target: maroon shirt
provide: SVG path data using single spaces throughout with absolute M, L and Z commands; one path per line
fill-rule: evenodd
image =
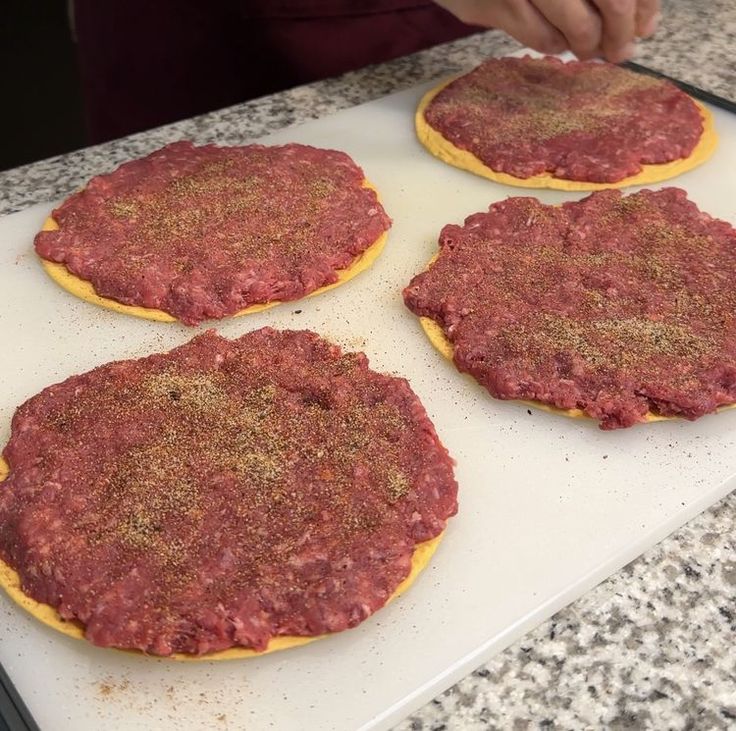
M 184 118 L 400 56 L 472 33 L 474 29 L 427 0 L 168 0 L 74 0 L 74 17 L 90 139 L 98 142 Z

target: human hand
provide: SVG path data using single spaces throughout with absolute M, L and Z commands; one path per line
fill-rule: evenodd
M 616 64 L 633 56 L 635 37 L 648 37 L 655 32 L 660 16 L 660 0 L 434 0 L 437 4 L 448 10 L 465 23 L 501 29 L 525 45 L 543 53 L 559 53 L 569 48 L 578 58 L 585 59 L 601 56 Z

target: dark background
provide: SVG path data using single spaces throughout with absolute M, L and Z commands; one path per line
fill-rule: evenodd
M 3 106 L 0 112 L 0 171 L 211 110 L 393 58 L 476 32 L 430 0 L 319 0 L 310 11 L 283 0 L 75 0 L 80 43 L 76 44 L 68 16 L 70 0 L 0 0 L 0 68 L 3 72 Z
M 66 0 L 2 0 L 0 14 L 0 66 L 2 73 L 4 103 L 0 112 L 0 170 L 6 169 L 82 147 L 86 144 L 82 102 L 76 59 L 76 53 L 68 22 Z

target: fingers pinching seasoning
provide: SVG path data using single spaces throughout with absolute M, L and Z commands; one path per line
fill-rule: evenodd
M 438 4 L 454 14 L 465 23 L 503 30 L 520 42 L 540 52 L 555 53 L 570 49 L 580 60 L 601 57 L 618 64 L 634 55 L 636 38 L 648 37 L 654 33 L 660 18 L 660 0 L 435 0 Z

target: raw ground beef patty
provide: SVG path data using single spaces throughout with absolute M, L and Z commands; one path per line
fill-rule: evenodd
M 87 638 L 96 645 L 135 649 L 155 654 L 209 653 L 236 646 L 263 650 L 275 636 L 312 636 L 351 628 L 382 607 L 409 572 L 416 545 L 438 536 L 457 508 L 452 463 L 419 401 L 405 380 L 373 372 L 362 353 L 346 353 L 308 331 L 277 331 L 265 328 L 231 341 L 209 331 L 169 353 L 108 364 L 48 388 L 22 405 L 13 417 L 11 438 L 3 453 L 11 471 L 0 487 L 0 558 L 19 573 L 26 594 L 55 608 L 63 619 L 81 621 Z
M 425 122 L 456 147 L 470 152 L 491 170 L 524 179 L 546 173 L 560 179 L 614 184 L 640 172 L 643 164 L 660 164 L 689 157 L 704 132 L 703 117 L 694 101 L 671 83 L 632 72 L 608 63 L 575 61 L 566 63 L 551 57 L 540 59 L 525 57 L 490 59 L 474 70 L 449 83 L 430 100 L 423 113 Z
M 59 230 L 43 231 L 36 236 L 35 247 L 41 258 L 63 264 L 72 274 L 91 283 L 98 295 L 129 305 L 162 310 L 188 324 L 235 314 L 255 304 L 297 299 L 337 280 L 337 271 L 345 269 L 388 230 L 390 221 L 373 191 L 364 185 L 364 172 L 345 153 L 295 144 L 281 146 L 199 147 L 184 141 L 170 144 L 144 158 L 124 164 L 110 174 L 97 176 L 52 213 Z
M 736 229 L 699 211 L 680 189 L 668 188 L 655 192 L 647 190 L 624 197 L 617 191 L 600 191 L 580 201 L 551 207 L 529 197 L 510 198 L 466 219 L 464 226 L 448 225 L 441 231 L 439 257 L 404 290 L 405 303 L 414 313 L 437 322 L 452 347 L 454 362 L 498 398 L 530 400 L 562 409 L 579 409 L 608 429 L 626 427 L 645 419 L 649 412 L 692 419 L 736 401 Z

